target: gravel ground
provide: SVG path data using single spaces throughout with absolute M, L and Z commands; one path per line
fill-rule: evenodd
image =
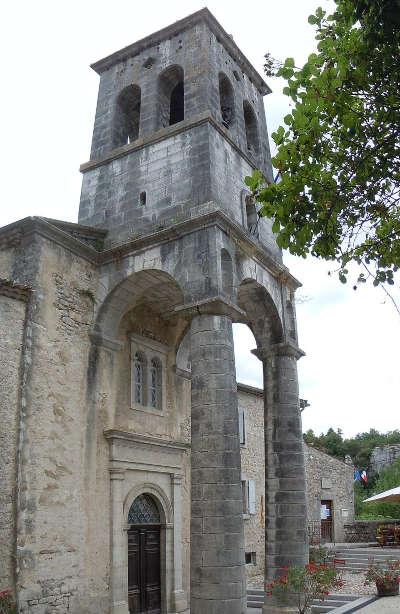
M 365 573 L 352 573 L 344 571 L 340 573 L 344 583 L 342 589 L 336 589 L 332 592 L 336 594 L 347 594 L 368 595 L 375 594 L 376 590 L 374 585 L 364 586 Z M 248 580 L 248 588 L 263 588 L 263 576 L 255 576 Z

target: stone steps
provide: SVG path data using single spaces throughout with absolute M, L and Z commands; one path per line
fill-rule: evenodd
M 338 564 L 337 567 L 340 570 L 344 570 L 359 573 L 365 572 L 372 561 L 376 563 L 385 563 L 385 561 L 400 558 L 400 550 L 369 548 L 360 548 L 356 549 L 337 550 L 334 559 L 343 560 L 345 564 Z
M 323 614 L 327 612 L 330 612 L 336 609 L 352 602 L 358 599 L 358 597 L 353 595 L 335 595 L 333 594 L 326 597 L 324 601 L 315 600 L 312 605 L 311 614 Z M 257 608 L 261 609 L 264 603 L 264 593 L 262 589 L 249 589 L 247 593 L 247 607 L 252 608 Z

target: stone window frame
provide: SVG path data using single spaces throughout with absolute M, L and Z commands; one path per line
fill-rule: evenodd
M 131 409 L 157 415 L 163 415 L 166 407 L 166 369 L 167 353 L 168 349 L 166 345 L 148 338 L 136 335 L 130 335 L 131 351 Z M 144 386 L 143 403 L 138 403 L 136 400 L 135 385 L 136 387 L 135 372 L 135 358 L 138 354 L 144 357 L 145 372 L 143 379 Z M 158 398 L 156 407 L 150 404 L 152 375 L 151 370 L 155 363 L 158 365 L 158 376 L 159 381 L 156 394 Z

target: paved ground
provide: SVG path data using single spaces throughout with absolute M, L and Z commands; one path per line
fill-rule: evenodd
M 395 597 L 388 597 L 380 598 L 370 604 L 359 610 L 360 613 L 365 614 L 400 614 L 400 595 Z M 248 610 L 248 612 L 252 612 L 256 614 L 256 610 Z

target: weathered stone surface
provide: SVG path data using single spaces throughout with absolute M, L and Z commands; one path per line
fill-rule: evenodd
M 6 296 L 2 295 L 0 286 L 0 354 L 1 358 L 0 379 L 0 420 L 2 427 L 0 433 L 0 581 L 0 587 L 15 589 L 15 567 L 14 563 L 15 551 L 16 518 L 15 509 L 18 485 L 17 478 L 17 452 L 19 445 L 19 440 L 21 375 L 26 307 L 26 302 L 17 297 Z
M 196 541 L 196 548 L 191 549 L 191 614 L 202 614 L 214 599 L 212 606 L 217 612 L 217 603 L 221 609 L 229 599 L 231 614 L 242 614 L 246 609 L 246 594 L 243 534 L 243 517 L 238 416 L 237 403 L 232 394 L 236 389 L 232 324 L 226 316 L 201 315 L 193 318 L 191 325 L 191 383 L 192 405 L 191 474 L 191 541 Z M 227 551 L 220 550 L 217 544 L 209 541 L 208 536 L 218 533 L 235 546 Z M 227 420 L 233 423 L 236 433 L 236 445 L 232 446 L 232 440 L 225 437 L 224 424 Z M 203 428 L 206 423 L 205 433 L 214 435 L 214 443 L 218 439 L 219 452 L 210 451 L 203 435 Z M 229 484 L 230 500 L 214 501 L 214 493 Z M 216 405 L 211 401 L 216 382 L 222 395 L 226 394 L 226 401 Z M 222 348 L 228 358 L 221 362 L 218 357 Z M 224 450 L 225 442 L 229 449 Z M 212 483 L 213 491 L 209 490 Z M 207 375 L 214 372 L 214 376 Z
M 188 605 L 190 565 L 190 460 L 187 447 L 192 436 L 192 613 L 241 614 L 245 609 L 243 518 L 235 379 L 230 317 L 250 324 L 260 347 L 286 342 L 285 330 L 295 344 L 294 292 L 298 284 L 284 266 L 268 220 L 257 221 L 257 213 L 244 188 L 243 177 L 259 166 L 272 178 L 262 97 L 269 89 L 230 38 L 206 9 L 94 65 L 101 76 L 91 158 L 82 168 L 84 176 L 78 225 L 32 217 L 0 230 L 0 271 L 10 284 L 31 287 L 29 307 L 23 326 L 20 305 L 11 311 L 7 302 L 0 304 L 7 347 L 0 346 L 8 394 L 1 410 L 6 443 L 4 507 L 5 579 L 15 581 L 20 613 L 127 614 L 128 553 L 126 532 L 130 506 L 142 493 L 151 496 L 158 507 L 161 525 L 161 591 L 163 612 L 184 612 Z M 276 452 L 291 468 L 268 453 L 269 477 L 277 494 L 301 468 L 302 458 L 297 441 L 301 421 L 292 411 L 297 392 L 296 374 L 282 356 L 275 423 L 267 426 L 267 438 L 276 428 Z M 122 131 L 124 117 L 114 123 L 124 88 L 133 84 L 142 89 L 139 124 L 129 128 L 133 141 L 116 145 L 115 131 Z M 165 75 L 183 74 L 185 118 L 165 126 L 171 118 Z M 301 525 L 304 515 L 299 496 L 290 503 L 271 497 L 268 501 L 271 517 L 292 507 Z M 135 356 L 141 343 L 144 348 L 142 396 L 135 396 Z M 223 72 L 235 91 L 228 114 L 219 89 Z M 277 544 L 285 544 L 284 528 L 276 521 L 274 538 Z M 11 489 L 18 472 L 18 491 Z M 18 372 L 19 351 L 25 354 Z M 157 403 L 148 402 L 155 390 Z M 16 396 L 17 378 L 22 382 Z

